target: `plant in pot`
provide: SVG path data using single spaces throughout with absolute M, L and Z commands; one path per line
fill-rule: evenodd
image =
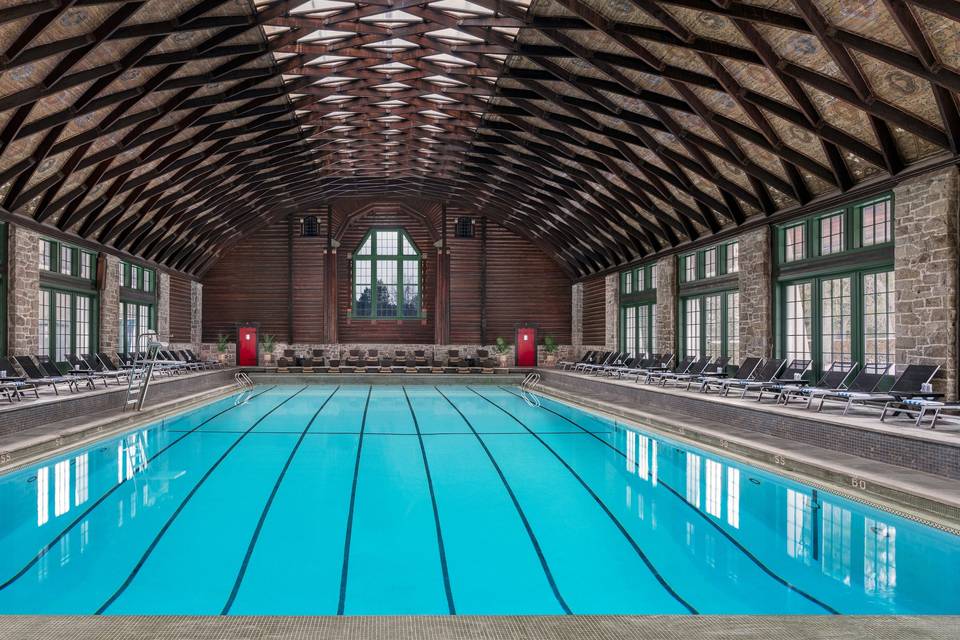
M 558 349 L 558 346 L 555 339 L 551 336 L 545 336 L 543 340 L 543 346 L 546 353 L 545 361 L 547 366 L 555 367 L 556 361 L 556 353 Z
M 226 359 L 226 353 L 229 341 L 227 336 L 223 334 L 218 334 L 216 346 L 218 354 L 218 360 L 222 363 L 224 363 Z
M 507 353 L 510 348 L 510 344 L 502 337 L 496 337 L 495 348 L 498 354 L 498 360 L 501 368 L 506 368 L 508 365 L 508 358 Z
M 273 352 L 276 341 L 276 336 L 269 334 L 264 334 L 261 339 L 261 345 L 263 352 L 263 358 L 265 365 L 269 366 L 272 362 L 273 356 Z

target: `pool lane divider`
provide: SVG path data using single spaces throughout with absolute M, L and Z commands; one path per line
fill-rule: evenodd
M 222 610 L 220 615 L 228 615 L 238 594 L 246 573 L 255 548 L 257 544 L 264 525 L 280 487 L 291 465 L 309 430 L 325 407 L 342 386 L 338 384 L 313 415 L 304 429 L 299 433 L 299 437 L 291 451 L 283 467 L 265 504 L 253 533 L 230 594 Z
M 468 389 L 507 415 L 525 429 L 563 465 L 590 495 L 615 525 L 654 577 L 669 594 L 673 598 L 691 614 L 698 614 L 697 609 L 676 592 L 666 579 L 662 576 L 657 568 L 615 515 L 579 474 L 550 445 L 518 418 L 509 411 L 471 387 L 467 385 Z
M 830 614 L 840 615 L 839 611 L 798 587 L 776 573 L 720 525 L 711 519 L 699 509 L 690 504 L 680 493 L 667 482 L 660 478 L 658 484 L 662 486 L 683 504 L 693 511 L 703 520 L 723 536 L 766 574 L 787 588 L 822 608 Z M 541 404 L 541 408 L 557 416 L 590 435 L 622 457 L 626 458 L 626 454 L 615 446 L 599 437 L 570 418 Z M 506 387 L 500 386 L 500 388 L 517 397 L 523 399 L 520 395 Z
M 0 591 L 8 587 L 28 572 L 45 555 L 73 529 L 86 519 L 88 515 L 111 495 L 135 476 L 124 478 L 122 482 L 114 484 L 106 492 L 93 502 L 48 543 L 42 547 L 32 559 L 19 571 L 13 576 L 0 584 Z M 183 434 L 151 456 L 146 459 L 147 466 L 175 445 L 211 421 L 239 406 L 234 404 L 206 419 L 190 430 L 185 430 Z M 273 385 L 250 397 L 251 400 L 276 388 L 277 385 Z
M 132 583 L 163 537 L 193 497 L 239 444 L 243 441 L 248 434 L 274 412 L 308 388 L 310 385 L 306 385 L 272 408 L 252 424 L 249 429 L 232 443 L 210 467 L 188 493 L 158 532 L 131 572 L 120 586 L 96 611 L 95 615 L 101 615 L 121 596 Z
M 453 408 L 460 416 L 476 438 L 486 454 L 499 477 L 519 516 L 526 531 L 537 556 L 549 585 L 558 603 L 566 615 L 573 613 L 560 592 L 541 546 L 524 511 L 506 477 L 493 455 L 480 435 L 469 420 L 450 398 L 445 395 L 438 387 L 433 387 Z
M 424 466 L 429 493 L 433 511 L 438 547 L 439 556 L 442 572 L 444 587 L 450 615 L 457 615 L 451 587 L 443 538 L 437 502 L 432 479 L 420 426 L 410 399 L 404 386 L 400 385 L 413 420 Z
M 337 613 L 338 617 L 344 615 L 346 598 L 347 581 L 349 569 L 349 559 L 352 535 L 352 529 L 355 509 L 357 488 L 364 435 L 372 389 L 372 384 L 368 390 L 363 412 L 353 475 L 346 528 Z

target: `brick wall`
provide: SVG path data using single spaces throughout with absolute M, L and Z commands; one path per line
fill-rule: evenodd
M 742 357 L 752 356 L 759 357 L 772 357 L 774 352 L 774 322 L 773 309 L 772 258 L 770 244 L 770 227 L 764 227 L 744 233 L 738 237 L 739 247 L 739 269 L 738 283 L 740 294 L 740 320 L 739 324 Z
M 904 182 L 894 190 L 895 221 L 896 339 L 896 360 L 898 364 L 940 364 L 941 371 L 935 382 L 938 391 L 945 393 L 950 400 L 957 398 L 957 330 L 958 208 L 960 204 L 960 174 L 955 166 Z

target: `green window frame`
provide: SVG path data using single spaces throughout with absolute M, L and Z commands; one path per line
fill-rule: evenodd
M 848 250 L 846 229 L 847 215 L 842 211 L 821 216 L 816 219 L 816 229 L 818 237 L 818 250 L 820 256 L 838 253 Z
M 783 233 L 783 243 L 782 262 L 795 262 L 803 260 L 807 258 L 807 243 L 806 239 L 807 223 L 800 223 L 785 227 Z
M 828 272 L 781 281 L 778 286 L 778 353 L 789 360 L 800 358 L 813 360 L 813 370 L 818 377 L 834 361 L 884 366 L 895 363 L 895 274 L 892 266 L 865 269 Z
M 123 300 L 119 302 L 119 343 L 121 352 L 129 352 L 136 349 L 136 338 L 139 334 L 156 329 L 156 305 L 142 302 Z
M 679 275 L 681 283 L 689 283 L 701 280 L 706 280 L 739 272 L 739 242 L 735 240 L 709 246 L 691 253 L 684 254 L 679 257 Z
M 739 273 L 739 241 L 734 241 L 722 245 L 724 257 L 724 268 L 726 274 Z
M 656 317 L 656 302 L 646 302 L 644 303 L 622 305 L 620 311 L 620 335 L 619 346 L 620 350 L 634 354 L 651 354 L 656 352 L 657 346 Z
M 119 274 L 121 288 L 125 288 L 146 293 L 154 293 L 156 290 L 156 284 L 157 280 L 155 270 L 141 265 L 127 262 L 121 262 Z
M 56 273 L 89 281 L 95 280 L 96 274 L 96 266 L 97 254 L 56 240 L 42 237 L 39 240 L 39 257 L 38 266 L 41 272 Z
M 351 256 L 352 274 L 352 299 L 350 313 L 351 317 L 361 319 L 422 318 L 422 298 L 423 288 L 421 263 L 422 254 L 404 229 L 396 228 L 373 228 L 365 235 L 358 248 Z
M 740 360 L 740 343 L 739 320 L 740 307 L 738 290 L 724 290 L 682 297 L 680 301 L 680 316 L 679 320 L 681 357 L 692 356 L 697 358 L 707 356 L 712 358 L 729 357 L 732 365 Z
M 656 289 L 656 263 L 649 263 L 620 272 L 620 295 L 630 295 L 643 293 L 652 291 Z
M 777 259 L 779 264 L 790 264 L 892 245 L 894 240 L 893 194 L 887 194 L 869 200 L 856 202 L 846 206 L 813 214 L 804 218 L 777 227 Z
M 96 296 L 91 293 L 83 293 L 66 289 L 41 286 L 39 296 L 38 355 L 47 356 L 58 362 L 65 361 L 68 355 L 78 356 L 95 352 L 98 348 L 97 313 L 98 302 Z

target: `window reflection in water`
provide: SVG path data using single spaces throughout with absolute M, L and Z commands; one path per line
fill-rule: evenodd
M 810 496 L 791 489 L 787 489 L 786 538 L 786 550 L 789 557 L 796 558 L 806 561 L 810 560 L 812 545 L 812 520 L 810 512 Z
M 864 518 L 864 589 L 867 594 L 880 594 L 894 591 L 897 583 L 896 564 L 896 528 L 870 518 Z
M 825 501 L 821 506 L 822 549 L 821 554 L 821 564 L 823 573 L 849 586 L 851 582 L 850 566 L 851 562 L 851 524 L 852 516 L 851 511 Z

